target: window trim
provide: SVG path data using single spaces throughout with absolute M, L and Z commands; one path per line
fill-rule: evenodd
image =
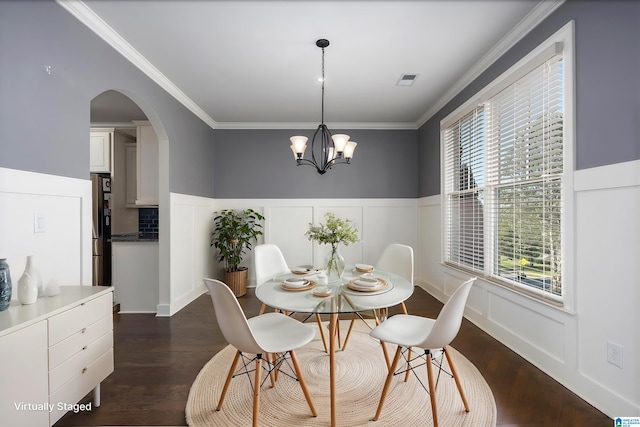
M 456 271 L 471 272 L 469 270 L 452 265 L 445 260 L 446 251 L 445 220 L 446 199 L 444 174 L 445 166 L 444 138 L 446 129 L 493 95 L 541 63 L 541 58 L 549 55 L 550 51 L 557 49 L 560 44 L 563 50 L 563 64 L 565 73 L 564 88 L 564 113 L 563 134 L 564 132 L 562 187 L 563 209 L 561 231 L 563 236 L 561 245 L 562 257 L 562 297 L 554 297 L 547 292 L 537 291 L 533 288 L 497 278 L 488 274 L 486 270 L 482 280 L 492 283 L 566 311 L 573 312 L 575 307 L 575 284 L 574 179 L 575 149 L 575 27 L 574 20 L 569 22 L 494 80 L 441 120 L 440 126 L 441 216 L 442 217 L 441 238 L 441 264 Z M 479 273 L 474 271 L 474 276 Z

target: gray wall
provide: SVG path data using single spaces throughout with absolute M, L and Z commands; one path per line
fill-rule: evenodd
M 420 159 L 419 195 L 424 196 L 440 194 L 440 163 L 433 160 L 439 157 L 439 122 L 450 113 L 571 20 L 575 20 L 576 74 L 576 170 L 584 169 L 640 159 L 640 47 L 640 1 L 576 1 L 570 0 L 565 3 L 502 57 L 421 127 L 419 131 Z
M 161 123 L 162 129 L 155 128 L 169 139 L 170 170 L 181 173 L 170 173 L 170 191 L 205 196 L 213 196 L 213 173 L 210 164 L 213 154 L 213 130 L 200 120 L 60 6 L 53 1 L 0 1 L 0 166 L 10 168 L 70 177 L 88 179 L 90 100 L 107 89 L 113 89 L 123 92 L 137 103 L 151 120 Z M 45 65 L 51 66 L 51 75 L 45 71 Z
M 290 145 L 289 137 L 293 135 L 307 135 L 311 140 L 314 130 L 216 130 L 214 163 L 215 177 L 215 198 L 415 198 L 418 194 L 418 161 L 417 157 L 418 147 L 417 130 L 347 130 L 331 129 L 332 133 L 347 133 L 358 144 L 351 165 L 337 165 L 321 177 L 311 166 L 297 166 Z M 311 145 L 309 141 L 305 157 L 310 157 Z

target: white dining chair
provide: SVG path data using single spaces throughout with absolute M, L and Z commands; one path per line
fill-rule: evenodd
M 274 244 L 261 244 L 254 247 L 254 267 L 256 279 L 256 287 L 257 287 L 279 275 L 285 274 L 291 271 L 280 248 Z M 328 353 L 326 341 L 321 321 L 320 314 L 315 314 L 324 347 Z M 258 314 L 264 314 L 267 305 L 263 303 Z
M 241 357 L 244 359 L 243 366 L 255 361 L 252 426 L 257 427 L 258 419 L 262 370 L 265 369 L 270 377 L 274 370 L 279 370 L 287 355 L 289 355 L 305 398 L 314 417 L 317 413 L 294 351 L 312 341 L 315 335 L 314 330 L 302 323 L 281 313 L 272 312 L 247 319 L 234 294 L 226 284 L 218 280 L 205 278 L 204 282 L 210 293 L 217 321 L 223 335 L 228 343 L 232 345 L 237 350 L 224 385 L 216 410 L 221 410 L 229 385 L 236 371 L 236 367 Z M 266 366 L 262 364 L 263 356 L 268 354 L 277 355 L 277 358 L 272 361 L 267 360 Z M 240 373 L 250 374 L 250 370 L 242 369 Z M 283 402 L 282 408 L 286 407 L 287 402 Z
M 398 345 L 397 350 L 387 376 L 375 416 L 374 421 L 379 419 L 386 396 L 397 368 L 400 357 L 404 354 L 406 361 L 406 369 L 412 371 L 421 383 L 420 378 L 414 370 L 426 364 L 428 381 L 428 391 L 430 395 L 434 426 L 438 427 L 435 380 L 433 370 L 434 363 L 442 372 L 446 372 L 454 379 L 466 412 L 470 410 L 457 370 L 449 352 L 448 347 L 458 333 L 461 325 L 467 299 L 472 285 L 477 278 L 472 278 L 464 283 L 455 291 L 444 305 L 437 318 L 433 319 L 403 314 L 398 314 L 390 317 L 370 332 L 370 336 L 383 342 Z M 417 354 L 414 360 L 406 355 L 412 347 Z M 450 373 L 443 369 L 443 360 L 445 356 L 451 371 Z M 421 363 L 416 364 L 416 360 Z
M 261 244 L 254 247 L 254 271 L 256 278 L 256 287 L 258 287 L 267 281 L 272 279 L 276 276 L 290 272 L 290 269 L 279 247 L 274 244 Z M 267 306 L 263 303 L 260 310 L 259 314 L 263 314 Z
M 375 266 L 377 270 L 394 273 L 400 276 L 407 281 L 413 286 L 414 282 L 414 254 L 411 246 L 395 243 L 391 243 L 384 250 Z M 363 320 L 361 313 L 354 313 L 344 342 L 341 349 L 345 350 L 347 344 L 355 322 L 359 318 Z M 402 313 L 408 314 L 406 306 L 402 301 L 401 305 Z M 390 363 L 385 347 L 383 345 L 383 349 L 388 366 Z M 380 320 L 376 318 L 376 325 Z

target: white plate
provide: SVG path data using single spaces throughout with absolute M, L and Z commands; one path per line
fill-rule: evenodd
M 364 290 L 360 290 L 350 289 L 348 284 L 342 285 L 340 292 L 346 294 L 356 296 L 360 296 L 364 297 L 382 294 L 388 292 L 394 288 L 393 282 L 388 282 L 386 286 L 381 289 L 372 291 Z
M 283 282 L 287 288 L 298 288 L 303 287 L 309 285 L 309 280 L 302 278 L 291 278 L 293 279 L 288 279 Z
M 364 271 L 372 271 L 374 270 L 374 266 L 366 264 L 355 264 L 354 266 L 357 270 Z
M 369 278 L 360 277 L 362 278 L 355 280 L 355 282 L 354 283 L 360 287 L 365 288 L 373 288 L 381 286 L 381 283 L 375 277 Z

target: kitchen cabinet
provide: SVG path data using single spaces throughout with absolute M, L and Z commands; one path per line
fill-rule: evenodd
M 112 173 L 113 145 L 113 141 L 114 129 L 102 128 L 93 128 L 90 133 L 90 172 L 95 173 Z
M 127 143 L 125 146 L 125 179 L 126 183 L 125 190 L 125 205 L 128 207 L 136 207 L 137 191 L 137 143 Z
M 149 122 L 145 121 L 133 121 L 137 126 L 136 138 L 137 154 L 136 162 L 137 168 L 136 174 L 137 194 L 135 204 L 138 206 L 157 206 L 159 198 L 158 177 L 159 179 L 159 155 L 158 138 L 153 128 Z
M 93 407 L 99 406 L 99 384 L 114 370 L 113 347 L 113 291 L 112 287 L 90 286 L 62 286 L 60 294 L 52 297 L 38 299 L 34 304 L 26 305 L 13 301 L 9 309 L 0 313 L 0 377 L 2 381 L 0 388 L 0 426 L 51 426 L 93 389 L 94 395 Z
M 142 240 L 137 238 L 127 241 L 112 241 L 112 284 L 115 290 L 115 301 L 120 304 L 120 313 L 156 313 L 159 302 L 159 245 L 157 240 Z

